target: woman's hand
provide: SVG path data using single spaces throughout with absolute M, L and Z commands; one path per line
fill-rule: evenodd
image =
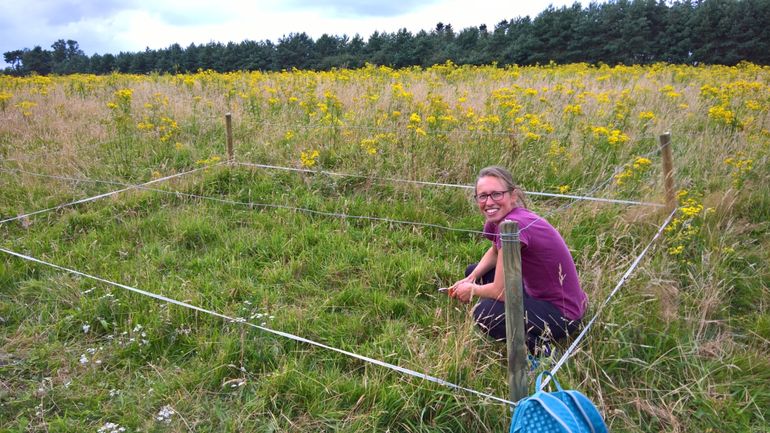
M 453 286 L 449 289 L 449 295 L 454 298 L 464 303 L 469 303 L 474 294 L 475 288 L 478 286 L 472 281 L 466 281 L 462 280 Z
M 471 283 L 475 281 L 475 278 L 471 276 L 468 276 L 456 282 L 452 285 L 448 287 L 447 292 L 450 297 L 455 297 L 454 293 L 459 285 L 463 283 L 471 282 Z

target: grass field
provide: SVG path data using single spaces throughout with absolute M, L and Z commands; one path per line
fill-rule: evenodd
M 398 70 L 371 66 L 356 70 L 136 76 L 0 77 L 0 222 L 0 248 L 236 318 L 227 320 L 148 297 L 123 288 L 0 252 L 0 432 L 323 431 L 498 432 L 507 430 L 511 412 L 504 404 L 259 330 L 242 322 L 289 333 L 503 398 L 507 396 L 505 348 L 474 331 L 468 308 L 437 293 L 436 288 L 454 282 L 489 246 L 479 235 L 482 222 L 466 188 L 480 168 L 493 164 L 508 166 L 525 190 L 664 203 L 658 136 L 671 131 L 679 206 L 675 218 L 557 375 L 562 385 L 582 391 L 599 406 L 612 432 L 770 431 L 770 288 L 768 222 L 770 218 L 770 68 L 744 64 L 735 67 L 551 65 L 523 68 L 443 66 Z M 529 195 L 530 206 L 560 230 L 572 250 L 593 315 L 669 214 L 662 208 Z M 189 171 L 193 172 L 93 201 L 17 218 L 21 215 Z M 236 164 L 226 164 L 224 114 L 232 113 Z M 546 358 L 532 376 L 556 362 Z

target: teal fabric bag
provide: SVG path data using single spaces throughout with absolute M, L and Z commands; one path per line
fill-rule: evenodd
M 550 372 L 544 370 L 536 379 L 536 389 L 540 390 L 543 376 L 548 374 L 558 391 L 551 393 L 541 391 L 521 400 L 515 409 L 509 433 L 608 433 L 607 428 L 598 410 L 588 398 L 580 392 L 572 390 L 564 390 Z

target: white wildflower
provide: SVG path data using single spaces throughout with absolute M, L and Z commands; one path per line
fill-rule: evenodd
M 123 427 L 118 424 L 110 422 L 106 422 L 103 426 L 98 429 L 97 433 L 122 433 L 126 431 L 125 427 Z
M 170 423 L 172 415 L 175 413 L 174 409 L 169 405 L 165 405 L 167 406 L 162 407 L 158 413 L 156 417 L 156 421 Z

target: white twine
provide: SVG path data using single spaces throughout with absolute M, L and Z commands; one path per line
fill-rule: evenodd
M 562 356 L 550 371 L 554 375 L 559 370 L 569 357 L 594 323 L 610 300 L 625 283 L 631 274 L 636 268 L 642 259 L 653 244 L 660 236 L 672 219 L 678 209 L 674 209 L 660 227 L 657 232 L 648 244 L 636 258 L 628 269 L 623 275 L 612 291 L 600 306 L 590 321 L 582 330 Z M 551 377 L 546 377 L 541 386 L 542 390 L 548 383 Z
M 246 166 L 296 172 L 316 174 L 323 174 L 332 176 L 362 178 L 381 181 L 385 181 L 407 183 L 421 185 L 446 187 L 466 189 L 472 189 L 475 187 L 467 185 L 436 182 L 415 180 L 409 180 L 396 178 L 378 177 L 321 170 L 315 170 L 281 166 L 243 162 L 236 162 L 236 164 Z M 594 197 L 583 195 L 572 195 L 542 192 L 524 191 L 528 195 L 551 197 L 611 203 L 634 205 L 640 205 L 660 207 L 665 205 L 657 203 Z
M 157 179 L 152 180 L 141 184 L 135 185 L 123 184 L 128 186 L 122 189 L 105 193 L 63 204 L 53 207 L 32 212 L 5 219 L 0 221 L 0 225 L 9 222 L 27 218 L 31 216 L 47 212 L 53 211 L 83 203 L 89 202 L 108 197 L 130 190 L 143 188 L 143 186 L 161 182 L 174 178 L 193 173 L 210 167 L 203 167 L 184 172 L 171 175 Z M 8 171 L 8 169 L 0 169 L 3 171 Z
M 225 315 L 220 313 L 137 288 L 114 282 L 98 277 L 51 263 L 23 254 L 8 250 L 0 247 L 0 251 L 19 258 L 67 272 L 72 274 L 91 279 L 165 302 L 221 318 L 233 323 L 240 323 L 270 333 L 296 341 L 329 350 L 369 363 L 383 367 L 444 386 L 466 392 L 512 406 L 516 406 L 516 403 L 511 401 L 449 382 L 440 378 L 399 366 L 344 350 L 288 333 L 272 329 Z

